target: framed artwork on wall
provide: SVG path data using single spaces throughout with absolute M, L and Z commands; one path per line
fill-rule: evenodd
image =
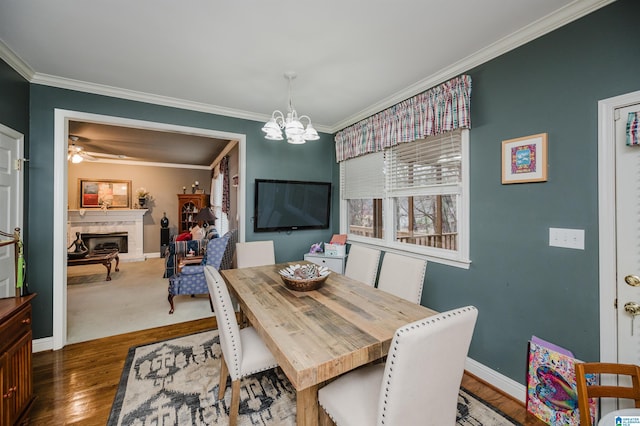
M 538 182 L 547 181 L 547 132 L 533 135 L 502 141 L 502 184 Z
M 131 180 L 110 180 L 88 179 L 79 179 L 79 198 L 80 208 L 101 208 L 104 206 L 110 208 L 131 208 Z

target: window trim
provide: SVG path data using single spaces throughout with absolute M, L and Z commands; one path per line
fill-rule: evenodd
M 459 237 L 458 242 L 458 251 L 454 252 L 438 248 L 399 243 L 393 238 L 395 225 L 393 203 L 393 197 L 383 197 L 383 215 L 384 238 L 380 239 L 348 234 L 348 201 L 342 199 L 342 192 L 339 197 L 340 219 L 340 232 L 348 235 L 349 243 L 355 242 L 376 249 L 400 254 L 417 255 L 433 262 L 465 269 L 469 269 L 471 262 L 469 253 L 470 241 L 470 192 L 469 187 L 470 183 L 469 160 L 469 129 L 461 129 L 461 166 L 460 199 L 457 224 Z M 340 191 L 342 191 L 343 183 L 343 168 L 340 168 Z

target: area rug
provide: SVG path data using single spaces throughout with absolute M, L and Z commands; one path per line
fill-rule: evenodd
M 228 425 L 228 410 L 231 395 L 230 384 L 223 400 L 217 401 L 221 349 L 217 331 L 212 330 L 141 346 L 130 348 L 108 421 L 108 426 L 133 425 Z M 295 390 L 279 368 L 249 377 L 242 381 L 238 425 L 279 426 L 296 425 Z M 459 392 L 457 425 L 471 426 L 516 425 L 520 424 L 462 388 Z

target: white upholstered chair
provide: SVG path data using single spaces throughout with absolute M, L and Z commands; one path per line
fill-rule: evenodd
M 230 374 L 232 386 L 231 401 L 229 408 L 229 425 L 233 426 L 237 424 L 240 396 L 240 380 L 250 375 L 277 367 L 277 362 L 257 333 L 252 327 L 239 328 L 228 290 L 223 279 L 215 268 L 210 266 L 205 266 L 205 276 L 216 315 L 220 339 L 220 344 L 222 352 L 218 399 L 223 399 L 226 388 L 227 378 Z
M 378 266 L 381 253 L 379 250 L 372 249 L 352 244 L 349 251 L 345 272 L 345 276 L 367 284 L 373 286 L 375 285 L 378 270 Z
M 275 254 L 273 241 L 270 240 L 266 241 L 256 241 L 240 243 L 236 243 L 236 262 L 237 268 L 259 266 L 275 264 Z
M 412 302 L 420 304 L 426 269 L 427 261 L 411 257 L 390 253 L 386 253 L 383 259 L 378 282 L 378 288 L 387 292 L 403 298 Z
M 385 364 L 371 364 L 343 375 L 319 390 L 318 396 L 322 419 L 326 423 L 327 414 L 338 426 L 397 425 L 455 425 L 458 395 L 470 343 L 477 317 L 477 309 L 471 305 L 411 323 L 398 329 L 393 338 Z

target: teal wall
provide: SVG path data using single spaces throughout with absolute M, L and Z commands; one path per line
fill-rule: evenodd
M 597 161 L 597 101 L 640 89 L 639 27 L 633 19 L 640 15 L 640 1 L 620 0 L 592 14 L 469 71 L 473 79 L 470 149 L 471 197 L 471 265 L 469 271 L 429 262 L 422 303 L 439 311 L 471 303 L 479 308 L 479 318 L 470 352 L 471 358 L 519 382 L 524 383 L 527 339 L 534 334 L 568 348 L 585 361 L 599 359 Z M 320 141 L 297 146 L 263 140 L 260 123 L 41 86 L 32 84 L 30 120 L 31 177 L 28 200 L 31 204 L 27 225 L 31 230 L 27 244 L 31 289 L 41 294 L 34 302 L 34 337 L 50 337 L 52 329 L 52 248 L 53 108 L 67 109 L 247 134 L 247 218 L 253 210 L 253 180 L 257 178 L 333 180 L 335 189 L 332 231 L 300 231 L 295 233 L 253 234 L 250 219 L 246 223 L 247 239 L 275 239 L 278 261 L 297 259 L 314 241 L 326 240 L 337 229 L 337 183 L 339 177 L 330 136 L 325 134 Z M 502 140 L 544 132 L 549 134 L 549 181 L 544 183 L 500 185 L 500 153 Z M 570 250 L 547 246 L 549 226 L 585 229 L 585 250 Z M 0 111 L 7 103 L 4 90 L 0 90 Z M 0 89 L 4 88 L 3 72 L 0 66 Z
M 479 308 L 479 318 L 470 351 L 471 358 L 524 384 L 527 341 L 533 334 L 570 349 L 579 359 L 599 360 L 597 138 L 597 101 L 640 89 L 640 28 L 636 19 L 640 14 L 640 1 L 622 0 L 469 71 L 473 79 L 472 100 L 472 129 L 470 133 L 471 266 L 468 271 L 431 263 L 428 267 L 422 304 L 441 310 L 472 303 Z M 548 181 L 543 183 L 501 185 L 501 140 L 548 132 Z M 585 229 L 585 251 L 548 247 L 549 227 Z
M 254 183 L 255 178 L 291 179 L 321 181 L 332 181 L 336 164 L 331 135 L 321 134 L 320 140 L 300 145 L 265 140 L 261 128 L 263 123 L 167 107 L 33 84 L 31 88 L 31 155 L 30 160 L 31 183 L 28 196 L 32 207 L 29 213 L 28 224 L 31 236 L 26 243 L 28 260 L 30 289 L 40 295 L 34 301 L 34 321 L 33 326 L 35 338 L 51 336 L 53 311 L 52 299 L 53 285 L 52 271 L 53 230 L 54 108 L 62 109 L 222 131 L 246 135 L 246 175 L 247 187 L 246 206 L 247 212 L 246 241 L 270 239 L 274 240 L 276 249 L 276 261 L 281 262 L 301 258 L 313 242 L 329 240 L 334 230 L 297 231 L 290 233 L 266 233 L 254 234 L 251 219 L 253 213 Z M 338 230 L 338 214 L 334 210 L 332 225 Z

